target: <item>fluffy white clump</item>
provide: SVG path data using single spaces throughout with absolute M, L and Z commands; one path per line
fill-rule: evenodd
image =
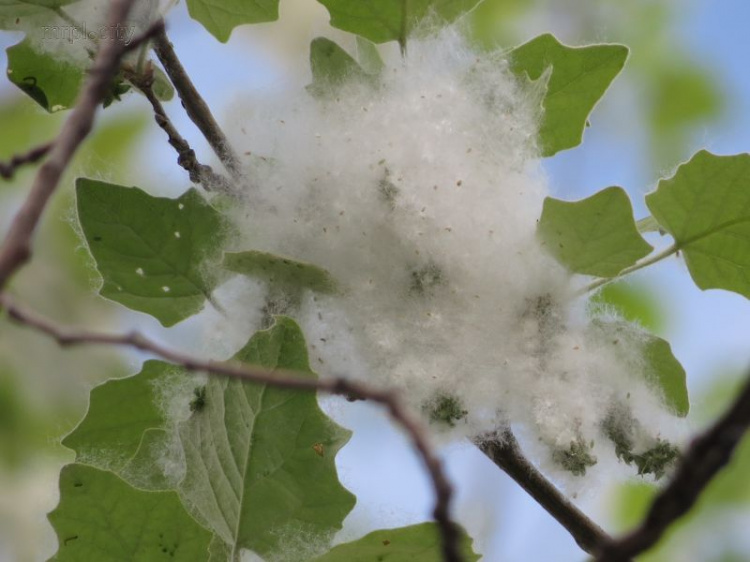
M 615 398 L 640 390 L 631 368 L 639 364 L 638 345 L 624 342 L 617 347 L 600 345 L 607 329 L 591 325 L 580 306 L 572 302 L 569 275 L 538 247 L 534 233 L 547 187 L 536 148 L 538 99 L 515 80 L 501 55 L 475 54 L 453 31 L 411 42 L 407 58 L 388 62 L 378 86 L 353 80 L 324 100 L 299 91 L 245 99 L 234 108 L 237 146 L 267 162 L 249 171 L 254 190 L 235 216 L 242 233 L 238 249 L 254 249 L 280 254 L 326 268 L 339 284 L 342 294 L 326 296 L 309 293 L 297 310 L 288 311 L 300 320 L 311 347 L 313 366 L 327 373 L 356 375 L 401 389 L 416 410 L 427 412 L 448 396 L 468 415 L 455 421 L 454 434 L 474 436 L 507 421 L 525 426 L 550 446 L 565 448 L 574 440 L 593 441 Z

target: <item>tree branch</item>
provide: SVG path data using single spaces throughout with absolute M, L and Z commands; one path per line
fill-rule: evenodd
M 188 172 L 191 181 L 202 186 L 208 191 L 230 192 L 231 187 L 227 179 L 214 171 L 210 166 L 202 164 L 198 161 L 194 151 L 186 140 L 180 134 L 169 118 L 162 104 L 153 91 L 153 69 L 149 64 L 141 76 L 134 72 L 126 72 L 126 77 L 138 90 L 142 92 L 152 106 L 156 123 L 167 133 L 169 144 L 175 149 L 178 155 L 177 163 Z
M 154 42 L 154 50 L 165 71 L 175 88 L 189 117 L 201 132 L 234 180 L 240 176 L 240 160 L 231 147 L 225 135 L 219 126 L 205 101 L 200 95 L 177 56 L 172 45 L 163 29 L 156 36 Z
M 687 513 L 696 502 L 702 492 L 717 474 L 730 460 L 735 449 L 750 427 L 750 377 L 739 396 L 733 404 L 715 424 L 701 435 L 695 438 L 678 465 L 670 482 L 655 498 L 645 518 L 637 528 L 628 534 L 616 540 L 604 544 L 597 559 L 600 562 L 622 562 L 647 550 L 656 544 L 670 526 L 678 519 Z
M 119 63 L 124 53 L 137 47 L 149 39 L 159 29 L 164 29 L 161 22 L 126 45 L 114 38 L 103 41 L 75 106 L 49 152 L 48 159 L 38 171 L 26 200 L 15 216 L 5 239 L 0 247 L 0 290 L 4 287 L 11 275 L 27 261 L 31 254 L 31 239 L 47 203 L 58 186 L 60 180 L 78 148 L 92 128 L 96 111 L 118 69 Z M 134 0 L 114 0 L 111 5 L 107 23 L 114 29 L 125 21 Z
M 433 515 L 441 531 L 443 555 L 446 562 L 461 562 L 463 558 L 459 552 L 459 535 L 457 526 L 449 516 L 453 492 L 440 460 L 431 447 L 421 422 L 410 413 L 394 390 L 381 389 L 342 377 L 310 379 L 292 371 L 267 369 L 234 362 L 203 360 L 169 349 L 146 338 L 137 332 L 122 334 L 107 334 L 83 330 L 76 330 L 56 324 L 18 305 L 6 293 L 0 293 L 0 307 L 6 310 L 11 319 L 52 338 L 62 346 L 83 345 L 109 345 L 133 348 L 150 353 L 192 372 L 205 372 L 250 382 L 297 390 L 322 392 L 347 398 L 373 401 L 383 406 L 389 414 L 408 434 L 430 477 L 436 498 Z
M 498 434 L 481 435 L 473 441 L 481 451 L 519 485 L 567 530 L 584 551 L 593 555 L 600 551 L 601 545 L 612 541 L 609 535 L 575 506 L 525 457 L 513 433 L 507 429 Z
M 49 142 L 38 146 L 31 149 L 26 153 L 19 155 L 15 155 L 6 163 L 0 161 L 0 177 L 7 179 L 11 179 L 18 168 L 26 164 L 36 163 L 47 155 L 51 149 L 53 143 Z

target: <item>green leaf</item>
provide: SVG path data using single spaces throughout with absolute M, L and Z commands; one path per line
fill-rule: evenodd
M 224 267 L 230 271 L 253 277 L 260 278 L 274 285 L 289 289 L 308 289 L 322 293 L 336 293 L 336 283 L 327 271 L 311 264 L 264 252 L 250 250 L 242 252 L 224 254 Z
M 623 67 L 628 55 L 628 49 L 621 45 L 603 44 L 574 48 L 561 44 L 552 34 L 544 34 L 514 49 L 509 55 L 512 71 L 520 77 L 528 76 L 533 81 L 546 79 L 546 91 L 542 100 L 543 113 L 539 134 L 539 141 L 543 156 L 551 156 L 562 150 L 574 147 L 581 143 L 583 132 L 588 123 L 589 114 Z
M 360 36 L 356 36 L 357 56 L 359 63 L 365 72 L 372 75 L 378 75 L 384 69 L 384 63 L 376 46 L 368 40 Z
M 360 80 L 370 78 L 355 59 L 333 41 L 323 37 L 318 37 L 312 41 L 310 48 L 310 61 L 313 80 L 308 89 L 313 95 L 322 96 L 335 90 L 349 80 Z
M 137 375 L 108 381 L 96 387 L 91 391 L 89 408 L 84 418 L 74 430 L 62 440 L 63 445 L 74 450 L 78 461 L 93 463 L 98 459 L 107 465 L 96 465 L 119 472 L 136 453 L 140 446 L 145 431 L 151 428 L 162 428 L 165 423 L 165 414 L 155 401 L 155 385 L 168 373 L 175 370 L 175 367 L 162 361 L 151 360 L 145 362 L 141 371 Z
M 137 490 L 112 473 L 81 464 L 70 464 L 63 468 L 60 477 L 60 503 L 48 517 L 56 531 L 60 547 L 52 560 L 60 562 L 74 562 L 89 561 L 104 562 L 168 560 L 185 560 L 198 561 L 207 559 L 211 534 L 193 520 L 181 504 L 176 492 L 150 492 Z
M 221 42 L 227 42 L 234 28 L 240 25 L 276 21 L 279 16 L 278 10 L 279 0 L 187 0 L 187 5 L 190 16 L 201 24 Z
M 85 70 L 79 66 L 69 62 L 54 58 L 49 54 L 36 51 L 28 38 L 7 49 L 8 64 L 7 73 L 9 80 L 33 99 L 47 111 L 54 112 L 67 109 L 74 104 L 85 77 Z
M 630 322 L 634 322 L 653 332 L 660 332 L 664 326 L 664 311 L 661 305 L 659 296 L 653 292 L 647 284 L 636 283 L 629 280 L 611 283 L 604 286 L 589 299 L 590 308 L 595 315 L 613 310 L 622 318 Z
M 648 216 L 642 219 L 641 219 L 636 222 L 636 227 L 640 233 L 657 232 L 663 233 L 657 221 L 652 216 Z
M 319 0 L 328 10 L 331 16 L 330 24 L 334 27 L 360 35 L 376 43 L 396 41 L 404 48 L 407 40 L 416 26 L 427 16 L 435 17 L 447 23 L 453 22 L 463 14 L 473 9 L 481 0 Z
M 604 321 L 594 318 L 593 327 L 599 330 L 595 333 L 600 337 L 600 346 L 608 346 L 617 353 L 621 353 L 622 345 L 619 340 L 625 340 L 640 347 L 643 365 L 633 365 L 645 376 L 647 381 L 661 397 L 665 405 L 675 414 L 682 417 L 686 416 L 689 411 L 689 401 L 685 370 L 674 356 L 669 343 L 663 339 L 644 331 L 635 331 L 632 325 L 619 321 Z M 632 361 L 626 356 L 622 356 L 625 361 Z
M 690 407 L 687 387 L 685 370 L 673 354 L 669 343 L 664 339 L 651 335 L 647 340 L 644 347 L 644 358 L 647 364 L 649 379 L 661 392 L 666 405 L 677 415 L 681 417 L 687 416 Z
M 204 264 L 217 259 L 225 236 L 223 218 L 192 189 L 176 199 L 154 197 L 135 187 L 126 187 L 82 178 L 76 180 L 78 217 L 89 248 L 103 279 L 101 295 L 135 310 L 151 314 L 165 326 L 170 326 L 200 311 L 218 280 Z
M 729 290 L 750 298 L 750 155 L 719 156 L 701 150 L 688 162 L 680 166 L 672 178 L 661 180 L 655 192 L 646 196 L 646 202 L 653 216 L 666 231 L 674 237 L 676 249 L 682 251 L 691 276 L 698 287 L 704 290 L 714 288 Z
M 609 187 L 581 201 L 568 202 L 546 197 L 537 230 L 537 233 L 544 246 L 558 261 L 573 272 L 601 277 L 612 277 L 641 258 L 649 254 L 652 248 L 639 234 L 634 221 L 631 203 L 625 191 L 619 187 Z
M 79 0 L 0 0 L 0 29 L 11 30 L 27 30 L 24 26 L 26 18 L 30 17 L 47 16 L 51 18 L 55 15 L 53 10 L 77 1 Z
M 285 534 L 327 535 L 341 528 L 342 522 L 355 503 L 355 498 L 338 481 L 334 460 L 338 451 L 349 439 L 350 433 L 325 416 L 318 406 L 315 394 L 213 377 L 207 384 L 204 407 L 180 426 L 179 431 L 187 464 L 187 473 L 179 490 L 186 504 L 192 506 L 194 516 L 223 540 L 233 552 L 248 549 L 264 556 L 283 543 Z M 309 369 L 306 344 L 298 326 L 290 318 L 279 317 L 271 329 L 258 332 L 235 357 L 239 361 L 272 369 L 289 369 L 315 376 Z
M 394 562 L 435 562 L 442 559 L 442 548 L 439 529 L 435 523 L 429 522 L 393 529 L 375 531 L 355 541 L 339 545 L 321 557 L 316 558 L 313 562 L 371 562 L 375 561 Z M 473 551 L 471 539 L 462 528 L 460 533 L 461 551 L 465 562 L 475 562 L 482 557 Z
M 166 74 L 159 68 L 153 65 L 152 64 L 153 74 L 153 83 L 152 87 L 155 95 L 161 101 L 170 101 L 174 98 L 175 90 Z

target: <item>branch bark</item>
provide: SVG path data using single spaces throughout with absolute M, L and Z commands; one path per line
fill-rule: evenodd
M 165 29 L 156 35 L 153 46 L 156 55 L 175 88 L 189 117 L 201 132 L 233 179 L 237 180 L 240 176 L 240 160 L 230 145 L 223 131 L 219 126 L 205 101 L 197 90 L 185 69 L 176 54 L 173 47 L 166 34 Z
M 637 528 L 628 534 L 616 540 L 604 544 L 597 559 L 598 562 L 622 562 L 644 552 L 656 544 L 670 526 L 692 508 L 702 492 L 722 468 L 729 463 L 735 449 L 750 427 L 750 376 L 742 391 L 733 404 L 712 427 L 694 439 L 678 465 L 670 482 L 655 498 L 645 518 Z
M 508 429 L 499 434 L 481 435 L 473 441 L 481 451 L 520 486 L 569 532 L 576 542 L 585 552 L 594 555 L 598 553 L 602 545 L 611 542 L 610 536 L 565 497 L 524 455 L 513 433 Z
M 192 372 L 203 372 L 226 376 L 239 380 L 304 391 L 316 391 L 342 396 L 348 399 L 373 401 L 384 407 L 394 421 L 398 423 L 408 434 L 413 446 L 419 455 L 431 480 L 436 499 L 433 514 L 441 532 L 443 556 L 446 562 L 463 562 L 459 550 L 459 536 L 458 527 L 452 520 L 450 514 L 453 490 L 439 458 L 433 450 L 421 422 L 408 411 L 396 391 L 378 388 L 342 377 L 313 379 L 303 377 L 293 371 L 275 370 L 233 362 L 206 361 L 172 350 L 148 339 L 137 332 L 122 334 L 107 334 L 64 327 L 38 315 L 17 304 L 6 293 L 0 293 L 0 307 L 6 310 L 11 319 L 52 338 L 61 346 L 84 345 L 110 345 L 137 349 L 161 358 Z
M 162 104 L 153 90 L 153 72 L 152 67 L 148 66 L 142 75 L 138 75 L 134 72 L 125 73 L 128 79 L 138 90 L 142 92 L 152 106 L 155 121 L 167 134 L 169 144 L 174 148 L 178 155 L 177 163 L 188 172 L 191 181 L 204 187 L 205 191 L 220 191 L 226 193 L 231 192 L 231 185 L 225 177 L 215 172 L 210 166 L 202 164 L 198 161 L 195 153 L 187 141 L 180 134 L 169 118 Z
M 30 259 L 32 237 L 46 205 L 58 186 L 63 173 L 70 163 L 75 153 L 92 128 L 96 111 L 118 69 L 121 58 L 128 51 L 136 48 L 149 39 L 159 28 L 163 29 L 163 25 L 152 26 L 145 34 L 133 39 L 127 46 L 113 37 L 102 42 L 77 103 L 52 146 L 47 160 L 38 171 L 28 196 L 14 218 L 7 235 L 0 248 L 0 290 L 4 287 L 12 274 Z M 121 25 L 126 19 L 134 0 L 113 0 L 107 21 L 111 28 Z
M 25 153 L 20 155 L 15 155 L 6 163 L 0 161 L 0 177 L 7 179 L 11 179 L 19 167 L 28 164 L 36 163 L 47 155 L 52 148 L 52 142 L 36 146 Z

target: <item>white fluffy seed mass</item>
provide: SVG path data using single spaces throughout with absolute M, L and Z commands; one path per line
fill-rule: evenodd
M 302 90 L 245 98 L 234 107 L 236 145 L 254 157 L 248 180 L 254 186 L 244 205 L 234 211 L 242 234 L 237 250 L 253 249 L 279 254 L 325 268 L 339 284 L 339 294 L 327 296 L 308 292 L 299 307 L 289 313 L 299 319 L 309 341 L 313 367 L 328 374 L 346 374 L 404 390 L 401 395 L 428 418 L 447 409 L 453 425 L 449 435 L 474 436 L 508 421 L 524 426 L 552 447 L 567 447 L 574 440 L 594 440 L 613 401 L 638 391 L 641 407 L 658 410 L 657 399 L 640 400 L 637 349 L 623 343 L 617 352 L 601 344 L 602 332 L 587 320 L 582 303 L 573 303 L 569 274 L 540 249 L 534 233 L 547 187 L 536 148 L 539 98 L 513 78 L 502 55 L 473 53 L 453 30 L 410 43 L 407 57 L 387 62 L 378 84 L 353 80 L 321 100 Z

